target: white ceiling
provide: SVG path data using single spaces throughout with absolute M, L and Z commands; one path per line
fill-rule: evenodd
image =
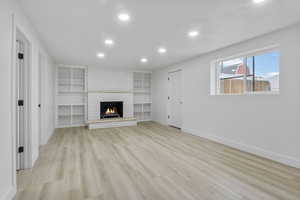
M 110 68 L 130 68 L 151 69 L 166 66 L 188 58 L 236 43 L 286 26 L 300 21 L 300 0 L 269 0 L 259 5 L 255 4 L 250 0 L 118 0 L 19 0 L 35 27 L 50 53 L 58 63 L 96 66 Z M 132 21 L 128 25 L 118 22 L 117 16 L 120 11 L 129 12 L 132 17 Z M 200 36 L 196 39 L 187 38 L 187 31 L 194 28 L 200 29 Z M 117 44 L 112 48 L 106 48 L 102 41 L 107 37 L 113 38 Z M 157 48 L 162 45 L 168 48 L 168 53 L 162 56 L 157 53 Z M 102 60 L 96 57 L 98 52 L 105 52 L 108 56 Z M 147 57 L 150 61 L 146 64 L 140 63 L 140 57 Z

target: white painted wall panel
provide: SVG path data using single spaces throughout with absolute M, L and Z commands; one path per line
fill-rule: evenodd
M 98 67 L 89 67 L 88 70 L 88 89 L 89 91 L 98 90 L 116 90 L 125 91 L 132 90 L 133 86 L 133 76 L 131 71 L 123 70 L 106 70 L 102 68 Z
M 112 70 L 106 70 L 96 67 L 88 67 L 88 91 L 91 91 L 88 95 L 88 120 L 95 120 L 100 119 L 100 101 L 123 101 L 123 113 L 124 117 L 133 117 L 133 96 L 132 92 L 133 86 L 133 75 L 132 71 Z M 121 93 L 104 93 L 104 91 L 114 91 L 114 92 L 118 91 Z

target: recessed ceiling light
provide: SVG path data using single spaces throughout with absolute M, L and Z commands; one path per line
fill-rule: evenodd
M 99 53 L 98 52 L 97 57 L 102 59 L 105 58 L 105 54 L 103 53 Z
M 188 32 L 188 36 L 192 38 L 197 37 L 199 35 L 199 31 L 195 30 L 192 30 Z
M 163 47 L 161 47 L 158 49 L 158 53 L 163 54 L 167 52 L 167 49 Z
M 258 4 L 264 2 L 266 0 L 253 0 L 254 3 Z
M 107 39 L 104 41 L 105 45 L 110 46 L 114 45 L 115 42 L 113 42 L 115 41 L 111 39 Z
M 127 13 L 121 13 L 118 15 L 118 19 L 123 22 L 125 22 L 130 21 L 130 17 L 131 18 L 129 14 Z
M 140 62 L 141 61 L 143 63 L 147 63 L 148 61 L 148 59 L 146 58 L 141 58 Z

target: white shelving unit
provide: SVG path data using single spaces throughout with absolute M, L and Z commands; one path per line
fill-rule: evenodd
M 133 90 L 134 102 L 134 116 L 139 122 L 144 121 L 151 121 L 152 119 L 151 111 L 152 107 L 151 88 L 151 75 L 153 75 L 149 72 L 134 72 L 133 75 L 133 86 L 134 92 Z
M 58 128 L 67 127 L 84 126 L 86 122 L 87 111 L 86 106 L 87 84 L 87 68 L 82 66 L 72 66 L 59 65 L 57 68 L 57 73 L 56 102 L 57 106 L 56 115 L 56 125 Z

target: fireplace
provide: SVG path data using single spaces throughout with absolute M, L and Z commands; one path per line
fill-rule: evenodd
M 123 102 L 119 101 L 112 101 L 110 102 L 100 102 L 100 117 L 101 119 L 112 118 L 122 118 L 123 116 Z

